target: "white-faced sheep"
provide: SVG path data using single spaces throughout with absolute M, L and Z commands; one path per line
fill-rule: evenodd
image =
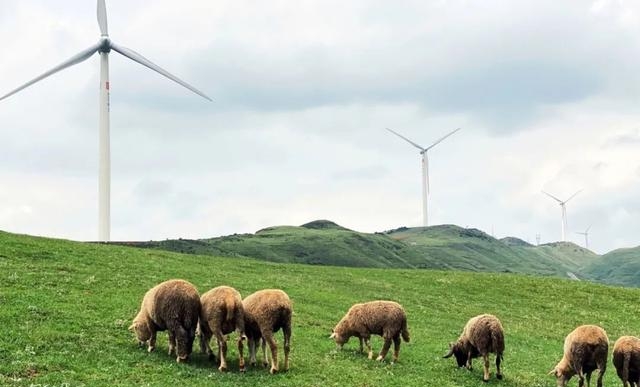
M 219 370 L 224 372 L 227 368 L 226 358 L 227 350 L 227 346 L 225 336 L 235 330 L 238 334 L 239 364 L 240 371 L 244 371 L 244 362 L 242 342 L 243 338 L 246 338 L 244 331 L 244 311 L 241 297 L 239 292 L 233 288 L 226 286 L 220 286 L 206 292 L 201 296 L 200 301 L 202 306 L 199 325 L 200 341 L 201 350 L 211 358 L 215 358 L 210 347 L 209 342 L 212 336 L 216 337 L 218 348 L 218 355 L 220 363 Z
M 140 311 L 129 328 L 135 334 L 141 346 L 147 341 L 149 353 L 155 349 L 157 331 L 167 330 L 169 338 L 169 354 L 176 352 L 178 362 L 186 361 L 191 353 L 200 311 L 200 297 L 195 287 L 188 282 L 181 280 L 170 280 L 157 285 L 145 293 Z
M 448 358 L 454 355 L 459 367 L 466 366 L 470 371 L 472 368 L 472 359 L 477 357 L 482 356 L 484 361 L 484 368 L 483 381 L 487 382 L 490 376 L 489 369 L 489 353 L 494 353 L 496 356 L 496 376 L 498 380 L 503 378 L 500 366 L 503 359 L 503 354 L 505 346 L 504 337 L 504 330 L 498 318 L 489 314 L 483 314 L 470 319 L 465 326 L 457 342 L 450 344 L 450 350 L 443 358 Z
M 563 357 L 561 360 L 550 373 L 557 377 L 557 387 L 565 387 L 573 375 L 578 375 L 579 379 L 579 386 L 583 387 L 585 377 L 589 385 L 592 372 L 596 369 L 598 369 L 597 387 L 602 387 L 602 379 L 606 369 L 608 353 L 608 338 L 605 331 L 600 327 L 593 325 L 582 325 L 567 335 L 564 342 Z
M 373 334 L 382 336 L 384 340 L 384 344 L 377 358 L 378 361 L 383 361 L 393 340 L 394 346 L 393 363 L 398 360 L 401 341 L 400 336 L 408 343 L 410 339 L 407 323 L 406 313 L 400 304 L 390 301 L 370 301 L 372 302 L 354 304 L 333 329 L 331 336 L 340 348 L 348 341 L 351 336 L 359 337 L 360 351 L 363 352 L 363 340 L 367 347 L 369 360 L 373 358 L 373 351 L 370 344 L 370 338 Z
M 640 339 L 632 336 L 622 336 L 614 344 L 612 359 L 618 375 L 622 381 L 624 387 L 640 387 Z
M 248 341 L 251 365 L 255 365 L 256 361 L 256 348 L 258 343 L 262 338 L 262 347 L 264 359 L 263 364 L 268 366 L 265 342 L 269 345 L 271 352 L 271 366 L 270 373 L 275 373 L 279 370 L 277 350 L 277 346 L 274 338 L 274 333 L 282 329 L 284 337 L 284 370 L 289 370 L 289 361 L 290 345 L 292 329 L 292 304 L 288 296 L 284 291 L 277 289 L 267 289 L 258 291 L 248 296 L 243 300 L 243 304 L 245 316 L 245 331 Z

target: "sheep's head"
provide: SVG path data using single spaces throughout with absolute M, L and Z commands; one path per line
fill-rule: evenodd
M 467 354 L 463 347 L 460 343 L 449 343 L 449 352 L 442 358 L 448 358 L 452 356 L 455 356 L 457 363 L 458 367 L 465 367 L 467 360 Z
M 134 321 L 128 329 L 137 336 L 136 337 L 140 344 L 143 344 L 151 338 L 151 332 L 147 324 L 143 322 L 138 321 Z
M 567 368 L 563 366 L 562 362 L 549 372 L 549 375 L 554 375 L 557 380 L 557 387 L 565 387 L 573 375 L 573 373 L 570 368 Z
M 334 329 L 332 329 L 332 333 L 329 338 L 334 340 L 339 347 L 342 348 L 345 343 L 348 342 L 349 338 L 343 335 L 338 331 Z

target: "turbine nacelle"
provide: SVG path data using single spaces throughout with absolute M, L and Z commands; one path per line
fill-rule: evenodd
M 109 39 L 107 35 L 102 35 L 102 37 L 99 42 L 98 44 L 99 44 L 98 52 L 104 53 L 108 53 L 110 52 L 112 47 L 112 43 L 110 39 Z

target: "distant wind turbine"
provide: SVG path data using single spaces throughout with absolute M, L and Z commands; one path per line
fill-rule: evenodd
M 545 194 L 548 196 L 558 202 L 561 208 L 562 216 L 562 241 L 566 241 L 567 218 L 566 211 L 566 203 L 567 203 L 574 197 L 583 190 L 581 188 L 567 199 L 563 201 L 552 195 L 544 191 L 541 192 Z
M 428 227 L 428 196 L 430 192 L 428 159 L 428 151 L 447 138 L 462 128 L 457 128 L 444 136 L 426 148 L 412 141 L 391 129 L 387 128 L 385 129 L 401 138 L 420 150 L 420 154 L 422 155 L 422 186 L 423 208 L 423 226 Z
M 576 232 L 576 233 L 584 236 L 585 240 L 585 248 L 588 249 L 589 247 L 588 239 L 589 231 L 592 226 L 591 224 L 584 232 Z
M 100 54 L 100 90 L 99 107 L 100 111 L 99 118 L 99 221 L 98 231 L 99 241 L 110 241 L 110 155 L 109 100 L 109 63 L 108 56 L 111 50 L 115 51 L 126 57 L 147 67 L 174 81 L 206 99 L 212 101 L 205 94 L 156 65 L 133 50 L 117 45 L 108 38 L 106 6 L 104 0 L 97 0 L 97 17 L 101 35 L 100 40 L 94 45 L 82 51 L 71 58 L 23 85 L 5 95 L 0 98 L 2 100 L 53 74 L 84 61 L 97 52 Z

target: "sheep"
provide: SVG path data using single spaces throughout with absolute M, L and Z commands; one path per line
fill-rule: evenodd
M 243 353 L 242 340 L 246 338 L 244 331 L 244 311 L 241 297 L 239 292 L 233 288 L 228 286 L 220 286 L 210 290 L 202 295 L 199 299 L 202 305 L 199 324 L 199 335 L 201 351 L 206 354 L 211 358 L 215 359 L 209 344 L 211 337 L 215 335 L 218 346 L 218 355 L 220 360 L 219 371 L 224 372 L 227 368 L 226 358 L 227 350 L 227 346 L 225 336 L 235 330 L 238 332 L 239 368 L 241 372 L 245 371 L 245 367 Z
M 140 310 L 128 329 L 135 334 L 141 346 L 148 342 L 148 351 L 152 352 L 155 348 L 157 331 L 168 330 L 169 342 L 169 356 L 176 352 L 177 362 L 187 361 L 191 353 L 201 307 L 199 294 L 194 286 L 185 280 L 169 280 L 159 284 L 145 293 Z
M 465 326 L 462 333 L 456 342 L 449 344 L 449 351 L 443 358 L 449 358 L 454 354 L 459 368 L 465 366 L 467 369 L 472 370 L 472 359 L 482 356 L 484 361 L 484 368 L 483 381 L 488 382 L 490 377 L 489 368 L 489 353 L 495 353 L 496 357 L 496 378 L 500 380 L 503 378 L 500 366 L 503 359 L 503 354 L 505 346 L 504 337 L 504 331 L 500 320 L 495 316 L 488 314 L 484 314 L 473 317 L 469 320 Z
M 406 314 L 402 306 L 396 302 L 379 300 L 365 303 L 358 303 L 353 305 L 333 329 L 330 336 L 341 350 L 343 346 L 352 336 L 358 337 L 360 346 L 360 352 L 363 352 L 363 340 L 367 347 L 369 360 L 373 358 L 373 351 L 369 341 L 372 334 L 383 336 L 384 344 L 376 360 L 383 361 L 390 347 L 392 339 L 394 344 L 393 362 L 397 362 L 401 343 L 400 336 L 406 342 L 410 342 L 410 336 L 408 331 Z
M 243 301 L 243 305 L 245 317 L 245 333 L 248 341 L 250 356 L 250 363 L 253 367 L 256 363 L 256 346 L 259 340 L 262 340 L 263 362 L 264 367 L 268 365 L 265 343 L 269 345 L 271 352 L 271 364 L 270 373 L 273 374 L 279 371 L 277 347 L 274 337 L 274 333 L 282 329 L 284 337 L 284 370 L 289 370 L 289 359 L 292 324 L 291 320 L 293 312 L 291 301 L 289 297 L 284 291 L 277 289 L 264 289 L 256 292 L 246 297 Z
M 619 376 L 623 383 L 623 387 L 640 387 L 640 339 L 632 336 L 622 336 L 615 342 L 612 356 L 614 365 Z
M 602 387 L 602 379 L 606 369 L 608 353 L 608 338 L 605 331 L 600 327 L 593 325 L 583 325 L 578 327 L 565 337 L 563 352 L 563 357 L 553 370 L 548 373 L 557 376 L 557 387 L 565 387 L 572 376 L 577 374 L 579 378 L 579 387 L 583 387 L 585 376 L 588 384 L 590 384 L 591 374 L 597 367 L 598 371 L 597 387 Z

